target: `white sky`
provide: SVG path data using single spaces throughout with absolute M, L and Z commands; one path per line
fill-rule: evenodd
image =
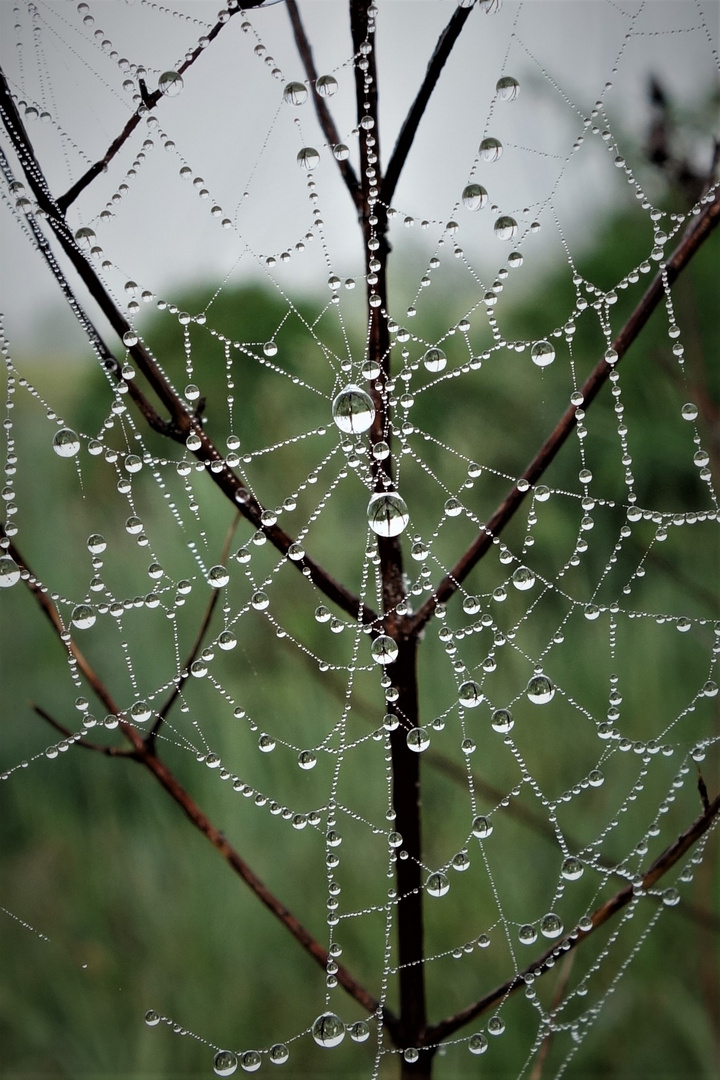
M 506 152 L 497 164 L 479 163 L 475 176 L 503 212 L 515 214 L 523 230 L 537 216 L 543 231 L 523 240 L 523 252 L 536 252 L 538 266 L 559 244 L 555 215 L 572 245 L 583 243 L 597 214 L 615 200 L 633 197 L 599 138 L 590 138 L 566 166 L 568 153 L 595 101 L 602 97 L 613 135 L 629 158 L 648 125 L 647 83 L 651 74 L 658 74 L 674 104 L 686 109 L 706 98 L 718 79 L 717 50 L 720 5 L 714 0 L 698 5 L 691 0 L 507 0 L 497 15 L 473 12 L 433 97 L 394 200 L 401 213 L 431 220 L 433 236 L 453 213 L 462 222 L 458 242 L 490 273 L 498 258 L 489 210 L 473 216 L 454 206 L 471 173 L 479 140 L 487 133 L 501 138 Z M 171 300 L 174 288 L 232 275 L 233 282 L 266 274 L 259 256 L 291 249 L 312 223 L 305 176 L 294 161 L 301 145 L 316 145 L 323 155 L 316 176 L 328 245 L 325 259 L 319 247 L 273 270 L 273 280 L 289 290 L 323 288 L 330 268 L 342 277 L 362 274 L 355 215 L 315 121 L 310 100 L 298 110 L 282 103 L 283 83 L 304 77 L 282 3 L 248 15 L 254 30 L 244 33 L 237 15 L 187 74 L 182 95 L 162 101 L 154 113 L 177 150 L 165 153 L 158 138 L 107 225 L 98 219 L 149 133 L 143 124 L 110 167 L 69 211 L 72 225 L 91 224 L 114 267 L 107 279 L 120 297 L 126 277 Z M 86 27 L 75 0 L 37 2 L 39 33 L 33 38 L 28 5 L 2 0 L 0 7 L 0 57 L 17 95 L 48 110 L 53 120 L 28 125 L 54 192 L 62 192 L 106 149 L 133 111 L 113 51 L 146 68 L 151 91 L 161 71 L 177 66 L 221 5 L 205 0 L 168 6 L 89 0 L 94 23 Z M 439 34 L 454 10 L 453 0 L 378 0 L 377 60 L 382 122 L 379 141 L 385 163 Z M 0 211 L 2 238 L 2 304 L 14 344 L 32 350 L 58 335 L 57 290 L 4 205 Z M 357 138 L 352 134 L 354 89 L 346 5 L 340 0 L 299 0 L 319 73 L 334 72 L 340 87 L 329 103 L 355 162 Z M 491 105 L 496 79 L 512 73 L 522 84 L 517 101 Z M 419 230 L 393 228 L 396 257 L 417 250 Z M 177 174 L 184 159 L 212 193 L 205 202 Z M 208 212 L 216 200 L 235 226 L 224 231 Z M 263 44 L 282 72 L 281 80 L 252 48 Z

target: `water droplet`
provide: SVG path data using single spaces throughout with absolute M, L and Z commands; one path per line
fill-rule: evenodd
M 681 899 L 680 893 L 674 887 L 669 887 L 663 891 L 662 895 L 663 905 L 672 907 L 677 905 Z
M 386 460 L 390 454 L 390 446 L 384 441 L 380 441 L 373 446 L 372 454 L 374 458 L 379 461 Z
M 20 569 L 11 556 L 4 555 L 0 557 L 0 587 L 10 587 L 17 583 L 20 579 Z
M 185 86 L 182 78 L 176 71 L 166 71 L 160 77 L 158 81 L 158 87 L 163 95 L 169 97 L 174 97 L 179 95 Z
M 345 1025 L 335 1013 L 325 1012 L 316 1019 L 312 1027 L 312 1037 L 318 1045 L 327 1048 L 335 1047 L 343 1041 L 345 1034 Z
M 563 932 L 564 927 L 562 921 L 556 914 L 551 912 L 545 915 L 542 920 L 540 926 L 541 931 L 544 936 L 550 939 L 558 938 Z
M 258 747 L 261 752 L 266 753 L 271 753 L 276 748 L 276 740 L 269 735 L 262 733 L 258 740 Z
M 283 98 L 286 103 L 292 106 L 300 106 L 307 100 L 308 92 L 307 88 L 302 82 L 288 82 L 284 88 L 283 94 Z
M 409 1063 L 413 1063 L 417 1061 L 419 1057 L 419 1051 L 414 1047 L 409 1047 L 404 1050 L 403 1055 L 405 1061 Z
M 514 724 L 514 720 L 511 711 L 507 709 L 500 708 L 495 710 L 492 715 L 491 722 L 491 726 L 495 731 L 506 735 L 512 728 Z
M 555 689 L 549 678 L 543 675 L 536 675 L 528 681 L 527 690 L 527 695 L 529 700 L 535 704 L 546 704 L 551 701 L 555 693 Z
M 475 211 L 484 207 L 488 200 L 488 195 L 486 189 L 479 184 L 471 183 L 465 187 L 462 193 L 462 202 L 465 207 L 471 211 Z
M 406 742 L 409 749 L 417 753 L 424 752 L 430 744 L 430 740 L 426 730 L 421 727 L 413 727 L 408 732 L 406 738 Z
M 158 1025 L 160 1021 L 160 1016 L 156 1011 L 151 1009 L 146 1012 L 145 1017 L 145 1022 L 148 1026 L 153 1027 Z
M 244 1071 L 249 1072 L 255 1072 L 261 1067 L 262 1061 L 261 1055 L 255 1050 L 245 1051 L 240 1059 L 240 1063 Z
M 234 633 L 230 631 L 224 631 L 218 636 L 217 643 L 219 648 L 225 651 L 229 651 L 235 648 L 237 644 L 237 639 Z
M 501 142 L 497 139 L 493 137 L 487 137 L 481 141 L 478 152 L 482 159 L 489 162 L 495 162 L 501 157 L 503 150 Z
M 370 1028 L 366 1021 L 360 1020 L 350 1026 L 348 1030 L 351 1038 L 355 1041 L 360 1043 L 367 1041 L 370 1035 Z
M 289 1051 L 287 1045 L 280 1043 L 278 1043 L 271 1046 L 268 1057 L 271 1063 L 279 1065 L 286 1063 L 289 1057 Z
M 269 599 L 266 593 L 262 590 L 258 590 L 251 596 L 251 604 L 254 609 L 258 611 L 263 611 L 267 609 L 269 605 Z
M 396 643 L 389 635 L 380 635 L 373 641 L 371 652 L 374 660 L 381 665 L 387 665 L 392 663 L 397 657 L 399 649 Z
M 480 705 L 485 698 L 478 683 L 473 680 L 469 680 L 462 683 L 459 689 L 458 695 L 460 703 L 467 708 L 474 708 Z
M 96 533 L 89 536 L 86 543 L 88 550 L 91 554 L 100 554 L 106 549 L 107 544 L 103 536 Z
M 343 161 L 348 160 L 350 152 L 348 146 L 343 143 L 339 143 L 334 146 L 333 151 L 334 157 L 339 161 Z
M 447 362 L 446 354 L 440 348 L 432 347 L 425 352 L 423 359 L 423 363 L 426 369 L 432 373 L 439 373 L 445 369 Z
M 520 251 L 515 251 L 510 253 L 508 257 L 508 266 L 512 268 L 519 268 L 523 263 L 523 257 Z
M 301 561 L 305 556 L 305 551 L 303 547 L 300 543 L 295 542 L 289 546 L 287 554 L 289 559 L 293 561 Z
M 518 938 L 521 943 L 527 945 L 533 944 L 537 939 L 537 933 L 534 927 L 528 923 L 519 928 L 518 934 Z
M 444 512 L 447 517 L 457 517 L 462 513 L 463 509 L 462 503 L 456 497 L 451 497 L 444 503 Z
M 487 1025 L 488 1033 L 494 1036 L 500 1036 L 505 1030 L 505 1024 L 501 1017 L 497 1016 L 489 1018 Z
M 583 865 L 577 858 L 570 856 L 564 860 L 561 869 L 562 877 L 570 881 L 578 880 L 582 875 L 584 871 Z
M 540 340 L 533 345 L 531 351 L 531 357 L 536 366 L 543 368 L 552 364 L 555 358 L 555 350 L 552 344 L 546 340 Z
M 693 403 L 690 402 L 683 405 L 681 411 L 682 418 L 688 421 L 694 421 L 698 415 L 698 407 Z
M 512 101 L 516 99 L 520 90 L 519 82 L 512 76 L 504 76 L 497 81 L 496 86 L 496 91 L 499 99 L 503 101 Z
M 278 351 L 278 347 L 275 341 L 270 340 L 263 344 L 263 354 L 267 357 L 272 357 L 276 355 Z
M 464 598 L 462 606 L 465 613 L 471 615 L 477 614 L 481 609 L 481 603 L 479 597 L 475 596 L 468 596 Z
M 133 454 L 129 454 L 125 457 L 124 464 L 126 471 L 132 474 L 139 472 L 142 468 L 143 464 L 141 458 Z
M 91 628 L 96 623 L 96 614 L 94 608 L 86 604 L 82 604 L 76 606 L 73 610 L 71 620 L 74 626 L 82 630 Z
M 300 768 L 307 771 L 311 770 L 315 767 L 317 759 L 315 753 L 309 750 L 305 750 L 300 752 L 298 756 L 298 764 Z
M 524 566 L 519 566 L 514 572 L 512 576 L 512 583 L 517 590 L 522 591 L 526 591 L 532 588 L 535 583 L 535 576 L 531 569 Z
M 478 816 L 474 818 L 472 825 L 472 832 L 475 837 L 479 839 L 486 839 L 493 833 L 493 825 L 486 816 Z
M 137 333 L 132 330 L 127 330 L 123 335 L 122 339 L 124 344 L 126 348 L 131 348 L 137 344 L 139 339 Z
M 230 579 L 229 573 L 225 567 L 221 565 L 215 565 L 208 571 L 208 581 L 211 586 L 215 588 L 220 588 L 226 586 Z
M 94 230 L 88 227 L 81 227 L 75 232 L 74 237 L 79 245 L 88 249 L 94 245 L 96 238 Z
M 430 875 L 427 881 L 426 886 L 428 894 L 434 897 L 442 897 L 449 891 L 450 885 L 448 878 L 443 872 L 437 872 Z
M 296 160 L 299 166 L 308 171 L 314 170 L 320 164 L 320 156 L 317 150 L 312 147 L 304 147 L 298 152 Z
M 337 81 L 333 75 L 322 75 L 316 81 L 316 90 L 319 95 L 323 97 L 328 97 L 332 96 L 336 93 L 338 85 Z
M 488 1047 L 488 1042 L 486 1037 L 481 1033 L 476 1033 L 468 1040 L 468 1048 L 470 1052 L 476 1055 L 484 1054 Z
M 399 535 L 406 527 L 409 521 L 409 514 L 404 500 L 395 492 L 385 492 L 373 495 L 368 504 L 367 511 L 368 521 L 371 529 L 379 536 L 387 537 Z
M 495 234 L 499 239 L 508 241 L 513 239 L 517 235 L 518 229 L 517 221 L 513 217 L 506 215 L 499 216 L 494 225 L 494 230 Z
M 213 1067 L 215 1072 L 218 1076 L 225 1077 L 233 1075 L 237 1069 L 238 1061 L 236 1056 L 232 1051 L 222 1050 L 215 1055 Z
M 80 440 L 76 432 L 68 428 L 61 428 L 53 437 L 52 444 L 54 452 L 59 456 L 65 458 L 73 457 L 78 454 L 80 447 Z
M 332 414 L 335 424 L 342 432 L 350 434 L 359 434 L 368 430 L 372 425 L 375 415 L 375 407 L 369 395 L 357 385 L 350 384 L 334 398 L 332 405 Z

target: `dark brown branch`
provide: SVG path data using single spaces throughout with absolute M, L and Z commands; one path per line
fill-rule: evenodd
M 120 133 L 110 145 L 102 159 L 94 163 L 66 193 L 57 199 L 57 207 L 63 215 L 68 208 L 99 174 L 103 173 L 147 113 L 156 107 L 163 95 L 159 88 L 149 94 L 142 78 L 138 83 L 141 93 L 142 103 Z M 198 45 L 193 52 L 178 69 L 178 74 L 182 75 L 207 48 Z M 217 22 L 206 35 L 209 43 L 215 38 L 226 24 L 226 20 Z M 257 6 L 250 0 L 243 6 L 247 8 Z M 230 15 L 237 14 L 238 9 L 229 11 Z M 257 4 L 262 0 L 256 0 Z
M 424 1036 L 426 1046 L 435 1045 L 449 1037 L 469 1022 L 493 1007 L 526 984 L 524 979 L 529 975 L 540 977 L 553 966 L 556 959 L 574 949 L 616 914 L 629 904 L 635 895 L 635 887 L 629 884 L 592 912 L 592 928 L 585 931 L 577 929 L 549 949 L 515 976 L 456 1014 L 428 1027 Z M 686 854 L 713 824 L 720 813 L 720 795 L 709 806 L 652 864 L 642 877 L 642 891 L 649 890 Z
M 448 24 L 441 34 L 427 68 L 426 75 L 400 132 L 386 171 L 381 188 L 381 199 L 386 206 L 391 203 L 397 183 L 415 138 L 419 126 L 430 98 L 436 86 L 443 68 L 470 14 L 472 9 L 457 7 Z
M 314 90 L 318 78 L 311 47 L 301 20 L 296 0 L 287 0 L 286 5 L 291 23 L 296 45 L 312 89 Z M 333 147 L 340 143 L 341 139 L 325 99 L 314 91 L 313 96 L 316 113 L 326 141 Z M 352 199 L 357 208 L 361 210 L 362 198 L 359 182 L 353 168 L 348 159 L 336 161 L 341 174 Z
M 493 538 L 499 535 L 517 511 L 527 494 L 516 485 L 510 491 L 471 546 L 409 622 L 409 632 L 419 632 L 431 617 L 437 605 L 448 601 L 478 562 L 491 547 Z M 667 286 L 670 287 L 720 222 L 720 191 L 717 191 L 712 202 L 706 205 L 696 219 L 690 225 L 666 265 Z M 660 270 L 611 346 L 618 354 L 618 364 L 633 343 L 665 295 L 663 274 Z M 570 406 L 521 476 L 531 486 L 537 483 L 576 425 L 575 406 Z M 588 408 L 606 381 L 613 367 L 602 358 L 581 388 L 584 409 Z
M 122 754 L 117 750 L 113 755 L 130 757 L 145 766 L 181 809 L 186 816 L 210 842 L 234 871 L 250 888 L 265 906 L 288 930 L 308 954 L 325 970 L 330 957 L 327 951 L 281 901 L 273 894 L 228 841 L 223 833 L 215 827 L 134 725 L 123 718 L 123 713 L 98 675 L 71 639 L 66 646 L 74 657 L 83 676 L 109 712 L 118 717 L 119 727 L 133 747 L 132 752 Z M 58 637 L 63 631 L 62 620 L 53 603 L 40 586 L 16 547 L 10 542 L 6 550 L 21 569 L 28 573 L 27 585 L 51 623 Z M 360 1006 L 371 1014 L 377 1014 L 380 1007 L 379 1002 L 355 980 L 346 968 L 340 965 L 337 972 L 338 981 Z M 392 1036 L 397 1027 L 397 1020 L 383 1009 L 383 1021 Z M 35 706 L 35 710 L 56 728 L 67 735 L 72 734 Z M 104 747 L 87 744 L 85 748 L 107 754 L 112 752 Z
M 208 629 L 220 595 L 219 590 L 213 589 L 212 594 L 194 641 L 178 678 L 168 698 L 157 714 L 157 718 L 148 736 L 148 741 L 152 748 L 157 734 L 179 695 L 184 684 L 190 676 L 190 667 L 197 657 Z M 220 563 L 224 564 L 228 557 L 230 545 L 239 519 L 239 513 L 234 518 L 228 530 L 220 557 Z
M 84 738 L 76 738 L 73 732 L 58 721 L 45 710 L 34 702 L 30 702 L 33 711 L 67 739 L 72 740 L 72 745 L 97 752 L 107 756 L 120 757 L 127 757 L 134 756 L 132 751 L 125 750 L 111 745 L 104 745 L 92 742 Z
M 0 69 L 0 108 L 8 133 L 34 195 L 64 251 L 89 292 L 120 338 L 131 328 L 80 250 L 49 192 L 47 183 L 34 154 L 30 140 L 10 94 L 4 74 Z M 223 458 L 196 418 L 187 408 L 143 343 L 139 340 L 127 350 L 172 418 L 168 421 L 159 420 L 159 429 L 147 413 L 146 418 L 163 434 L 184 445 L 191 431 L 200 438 L 200 447 L 192 453 L 207 465 Z M 278 526 L 265 526 L 261 519 L 263 508 L 259 501 L 246 490 L 242 481 L 226 464 L 220 472 L 209 470 L 211 478 L 240 512 L 255 528 L 264 532 L 271 543 L 284 555 L 294 540 Z M 366 623 L 377 622 L 378 615 L 336 580 L 308 555 L 293 564 L 301 574 L 307 567 L 310 579 L 323 594 L 349 615 Z M 122 379 L 116 362 L 108 368 L 117 378 Z M 136 391 L 130 389 L 130 395 L 135 398 Z

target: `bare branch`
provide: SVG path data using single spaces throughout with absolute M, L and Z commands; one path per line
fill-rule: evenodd
M 130 757 L 146 767 L 194 825 L 210 842 L 234 871 L 249 887 L 266 907 L 288 930 L 308 954 L 325 970 L 330 957 L 328 952 L 282 902 L 273 894 L 228 841 L 223 832 L 217 829 L 134 725 L 126 721 L 107 688 L 72 640 L 64 643 L 77 661 L 79 670 L 107 709 L 118 717 L 120 729 L 132 744 L 134 752 L 126 754 L 116 750 L 113 755 Z M 50 621 L 58 637 L 63 633 L 62 621 L 54 604 L 41 587 L 15 546 L 10 542 L 6 549 L 20 568 L 27 573 L 26 584 Z M 337 971 L 337 980 L 356 1002 L 370 1014 L 380 1015 L 380 1003 L 357 982 L 346 968 L 340 965 Z M 54 727 L 68 736 L 73 734 L 35 705 L 35 710 Z M 396 1030 L 397 1022 L 393 1015 L 382 1009 L 383 1022 L 391 1033 Z M 99 750 L 106 754 L 111 750 L 87 744 L 86 748 Z
M 436 86 L 443 68 L 471 12 L 472 8 L 463 8 L 458 6 L 439 38 L 427 68 L 426 75 L 402 127 L 386 171 L 381 190 L 381 199 L 387 206 L 391 203 L 397 183 L 415 138 L 419 126 L 430 98 Z
M 552 461 L 576 425 L 575 406 L 569 406 L 548 438 L 522 474 L 524 491 L 515 485 L 494 513 L 477 538 L 416 614 L 408 620 L 407 633 L 417 633 L 428 622 L 438 604 L 446 603 L 492 545 L 493 538 L 498 536 L 514 515 L 530 490 Z M 720 222 L 720 188 L 712 201 L 704 206 L 700 214 L 689 226 L 675 251 L 666 264 L 658 273 L 613 343 L 619 362 L 635 340 L 665 295 L 665 277 L 669 288 Z M 606 381 L 613 367 L 602 358 L 581 388 L 584 409 L 588 408 Z
M 311 47 L 301 20 L 296 0 L 287 0 L 287 8 L 295 40 L 306 74 L 311 85 L 316 113 L 327 142 L 333 147 L 341 142 L 340 136 L 326 102 L 315 90 L 318 75 L 315 66 Z M 362 197 L 358 180 L 354 170 L 349 160 L 336 160 L 340 171 L 350 195 L 359 211 L 362 206 Z
M 77 738 L 71 730 L 63 725 L 53 717 L 44 709 L 35 703 L 30 702 L 33 711 L 67 739 L 71 741 L 72 745 L 91 750 L 107 756 L 122 757 L 134 757 L 134 751 L 121 749 L 111 745 L 104 745 L 92 742 L 84 738 Z
M 636 894 L 634 885 L 629 884 L 592 912 L 592 927 L 586 931 L 577 929 L 549 949 L 515 976 L 456 1014 L 428 1027 L 424 1034 L 424 1045 L 433 1046 L 446 1039 L 469 1022 L 493 1007 L 525 985 L 525 976 L 532 975 L 536 978 L 551 969 L 557 959 L 577 947 L 618 912 L 628 905 Z M 720 813 L 720 795 L 708 807 L 652 864 L 643 876 L 641 890 L 645 892 L 653 887 L 712 826 Z
M 10 94 L 4 74 L 0 69 L 0 110 L 8 133 L 39 207 L 46 217 L 55 235 L 79 276 L 115 331 L 121 338 L 131 328 L 80 250 L 64 218 L 53 200 L 43 173 L 35 157 L 30 140 Z M 184 445 L 191 431 L 200 438 L 200 447 L 193 452 L 197 459 L 209 464 L 224 460 L 199 421 L 188 409 L 146 347 L 139 340 L 127 349 L 138 367 L 170 414 L 171 419 L 167 422 L 159 421 L 161 433 Z M 245 487 L 241 480 L 225 463 L 219 472 L 208 469 L 211 478 L 235 507 L 255 528 L 264 532 L 271 543 L 284 555 L 294 540 L 277 525 L 265 526 L 262 521 L 263 506 Z M 364 623 L 377 622 L 378 615 L 337 581 L 308 555 L 292 564 L 302 573 L 307 569 L 309 578 L 325 596 L 353 618 L 358 618 Z M 112 373 L 120 380 L 122 376 L 116 362 L 112 367 Z

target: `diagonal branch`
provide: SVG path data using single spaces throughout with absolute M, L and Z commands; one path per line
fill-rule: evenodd
M 117 334 L 122 338 L 131 328 L 76 243 L 72 233 L 52 197 L 24 126 L 10 94 L 4 74 L 0 68 L 0 110 L 8 133 L 39 207 L 77 273 Z M 196 417 L 190 412 L 146 347 L 139 340 L 127 350 L 170 415 L 170 421 L 161 421 L 151 407 L 145 408 L 137 390 L 130 389 L 130 394 L 153 427 L 184 446 L 191 432 L 199 437 L 200 445 L 193 453 L 196 458 L 208 465 L 224 460 Z M 262 523 L 263 506 L 245 487 L 241 480 L 226 463 L 218 472 L 208 468 L 211 478 L 235 507 L 256 529 L 264 532 L 268 540 L 285 556 L 294 539 L 277 525 L 267 526 Z M 353 618 L 359 618 L 364 624 L 377 621 L 377 614 L 332 577 L 322 566 L 307 555 L 292 564 L 310 579 L 325 596 Z M 121 368 L 105 348 L 108 360 L 105 366 L 118 381 L 122 381 Z M 74 300 L 71 304 L 86 332 L 91 323 Z M 95 345 L 99 334 L 90 337 Z
M 327 951 L 287 907 L 273 894 L 228 841 L 223 832 L 215 827 L 168 767 L 156 754 L 154 748 L 133 725 L 123 718 L 123 712 L 114 701 L 110 692 L 71 638 L 65 644 L 77 662 L 80 671 L 109 712 L 118 717 L 119 727 L 134 749 L 131 753 L 123 754 L 118 750 L 86 743 L 85 748 L 112 755 L 130 757 L 145 766 L 193 824 L 210 842 L 233 870 L 249 887 L 272 914 L 281 922 L 313 960 L 325 970 L 330 957 Z M 383 1022 L 391 1034 L 396 1030 L 397 1020 L 342 966 L 338 966 L 337 980 L 353 999 L 370 1014 L 379 1016 L 382 1010 Z M 51 623 L 58 637 L 64 632 L 60 616 L 52 601 L 32 573 L 15 545 L 9 542 L 6 549 L 17 564 L 27 574 L 26 583 Z M 35 705 L 35 710 L 54 727 L 67 735 L 72 734 Z M 0 527 L 0 535 L 7 538 Z
M 426 75 L 402 127 L 386 170 L 381 189 L 381 200 L 386 206 L 391 203 L 397 183 L 415 138 L 419 126 L 430 98 L 436 86 L 443 68 L 473 8 L 464 8 L 458 6 L 439 38 L 427 68 Z
M 296 0 L 287 0 L 287 8 L 297 48 L 309 81 L 314 89 L 318 77 L 311 47 L 301 20 Z M 331 146 L 337 145 L 341 140 L 336 126 L 326 102 L 316 91 L 313 95 L 316 112 L 319 122 L 326 139 Z M 358 180 L 351 163 L 347 160 L 337 160 L 339 169 L 352 199 L 359 212 L 362 210 L 362 196 Z
M 593 926 L 585 931 L 577 929 L 549 949 L 515 976 L 456 1014 L 428 1027 L 424 1035 L 425 1046 L 436 1045 L 525 985 L 526 976 L 532 975 L 537 978 L 553 967 L 557 958 L 568 953 L 584 941 L 616 914 L 629 904 L 636 895 L 636 886 L 630 883 L 594 911 L 591 916 Z M 714 824 L 720 813 L 720 796 L 717 796 L 702 813 L 652 864 L 643 876 L 641 890 L 645 892 L 653 887 Z
M 418 633 L 430 619 L 437 605 L 446 603 L 492 545 L 493 538 L 498 536 L 517 511 L 531 487 L 537 482 L 556 455 L 576 425 L 575 406 L 569 406 L 548 438 L 522 474 L 529 487 L 524 490 L 514 486 L 494 513 L 477 538 L 408 623 L 408 633 Z M 691 223 L 671 257 L 658 273 L 613 343 L 619 362 L 635 340 L 665 295 L 665 289 L 670 287 L 720 222 L 720 187 L 712 201 L 705 205 L 698 217 Z M 612 365 L 601 359 L 581 388 L 583 408 L 587 409 L 598 394 L 612 370 Z
M 119 757 L 134 757 L 133 751 L 122 749 L 112 745 L 104 745 L 92 742 L 83 738 L 77 738 L 73 732 L 58 721 L 44 709 L 35 703 L 30 702 L 33 711 L 67 739 L 72 740 L 72 745 L 100 753 L 106 756 Z
M 66 193 L 58 198 L 57 205 L 62 214 L 93 181 L 97 176 L 106 171 L 108 165 L 127 141 L 132 133 L 148 112 L 155 108 L 163 95 L 159 88 L 149 94 L 143 80 L 139 80 L 142 103 L 119 134 L 110 145 L 102 159 L 94 163 Z M 240 8 L 231 8 L 226 13 L 227 17 L 217 22 L 206 35 L 207 42 L 203 45 L 198 45 L 178 69 L 178 74 L 182 75 L 198 58 L 206 50 L 207 46 L 221 31 L 232 15 L 237 14 Z M 242 7 L 246 9 L 258 6 L 263 0 L 246 0 Z

